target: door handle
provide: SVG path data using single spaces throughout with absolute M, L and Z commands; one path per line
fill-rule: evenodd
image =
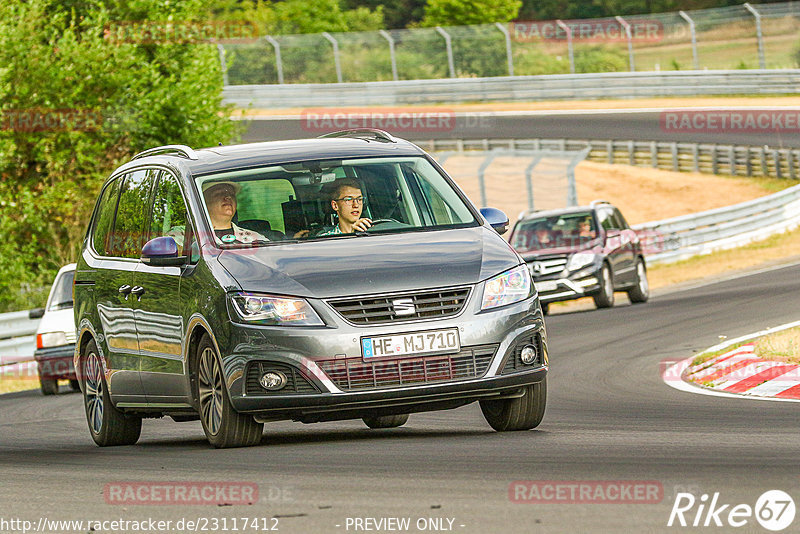
M 137 301 L 140 301 L 142 296 L 145 292 L 145 287 L 144 289 L 143 287 L 138 285 L 133 287 L 129 292 L 137 296 Z
M 133 287 L 127 284 L 124 284 L 118 288 L 118 292 L 123 295 L 124 295 L 125 300 L 127 300 L 130 293 L 131 293 L 132 288 Z

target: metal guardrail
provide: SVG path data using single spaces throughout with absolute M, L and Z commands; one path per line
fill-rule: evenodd
M 416 142 L 422 148 L 431 152 L 489 151 L 496 150 L 542 150 L 579 151 L 589 147 L 588 159 L 594 161 L 652 167 L 679 172 L 699 172 L 751 177 L 755 176 L 800 179 L 800 149 L 790 149 L 761 146 L 757 147 L 692 143 L 621 140 L 532 139 L 492 139 L 458 140 L 442 139 Z
M 800 226 L 800 184 L 775 194 L 731 206 L 634 226 L 642 241 L 648 263 L 667 263 L 719 250 L 741 246 L 750 242 L 768 237 Z
M 734 175 L 759 175 L 798 178 L 800 174 L 800 150 L 772 149 L 765 147 L 741 147 L 713 145 L 630 141 L 587 141 L 560 139 L 479 139 L 475 140 L 434 140 L 416 143 L 423 148 L 434 153 L 464 153 L 489 154 L 511 150 L 542 150 L 561 151 L 590 150 L 588 159 L 618 163 L 652 166 L 679 171 L 723 172 Z M 780 192 L 731 206 L 634 226 L 642 241 L 648 263 L 667 263 L 710 252 L 744 245 L 800 226 L 800 184 Z
M 27 310 L 0 314 L 0 365 L 32 360 L 36 345 L 36 339 L 35 335 L 40 319 L 30 319 Z
M 223 88 L 223 101 L 239 108 L 298 108 L 352 106 L 431 104 L 473 102 L 505 102 L 609 98 L 671 97 L 680 96 L 757 94 L 761 95 L 796 94 L 800 91 L 800 69 L 761 70 L 730 70 L 643 72 L 625 72 L 558 75 L 518 76 L 345 83 L 265 85 L 234 85 Z
M 461 150 L 435 152 L 437 161 L 442 166 L 451 155 L 474 155 L 484 158 L 477 171 L 481 204 L 482 208 L 488 206 L 486 187 L 486 171 L 495 159 L 499 157 L 514 157 L 527 159 L 527 164 L 524 169 L 524 177 L 528 202 L 528 209 L 534 210 L 533 174 L 538 165 L 545 159 L 563 161 L 564 167 L 563 175 L 567 186 L 566 204 L 570 206 L 577 206 L 577 194 L 574 171 L 577 165 L 586 158 L 589 151 L 588 147 L 576 151 L 542 149 L 538 150 L 527 150 L 511 148 L 501 148 L 488 151 L 476 152 L 465 151 Z

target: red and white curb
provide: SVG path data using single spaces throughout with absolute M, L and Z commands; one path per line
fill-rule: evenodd
M 750 342 L 696 365 L 691 364 L 698 356 L 683 360 L 669 367 L 663 372 L 662 377 L 666 384 L 679 390 L 707 395 L 740 398 L 744 397 L 761 400 L 800 402 L 800 365 L 785 362 L 761 359 L 754 355 L 754 343 Z M 738 338 L 710 348 L 706 352 L 716 352 L 729 346 L 800 325 L 798 321 Z

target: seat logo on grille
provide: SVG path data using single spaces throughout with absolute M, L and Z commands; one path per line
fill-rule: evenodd
M 407 316 L 416 314 L 416 309 L 412 298 L 403 298 L 401 299 L 396 299 L 392 301 L 392 306 L 394 311 L 397 316 Z

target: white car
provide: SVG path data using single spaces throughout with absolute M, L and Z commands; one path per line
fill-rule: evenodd
M 58 393 L 58 380 L 63 379 L 69 380 L 71 388 L 75 391 L 79 391 L 79 386 L 73 362 L 76 333 L 74 321 L 72 289 L 76 265 L 72 263 L 60 268 L 52 287 L 45 308 L 33 310 L 28 314 L 32 318 L 41 317 L 36 336 L 36 348 L 34 357 L 37 362 L 41 390 L 44 395 L 52 395 Z

